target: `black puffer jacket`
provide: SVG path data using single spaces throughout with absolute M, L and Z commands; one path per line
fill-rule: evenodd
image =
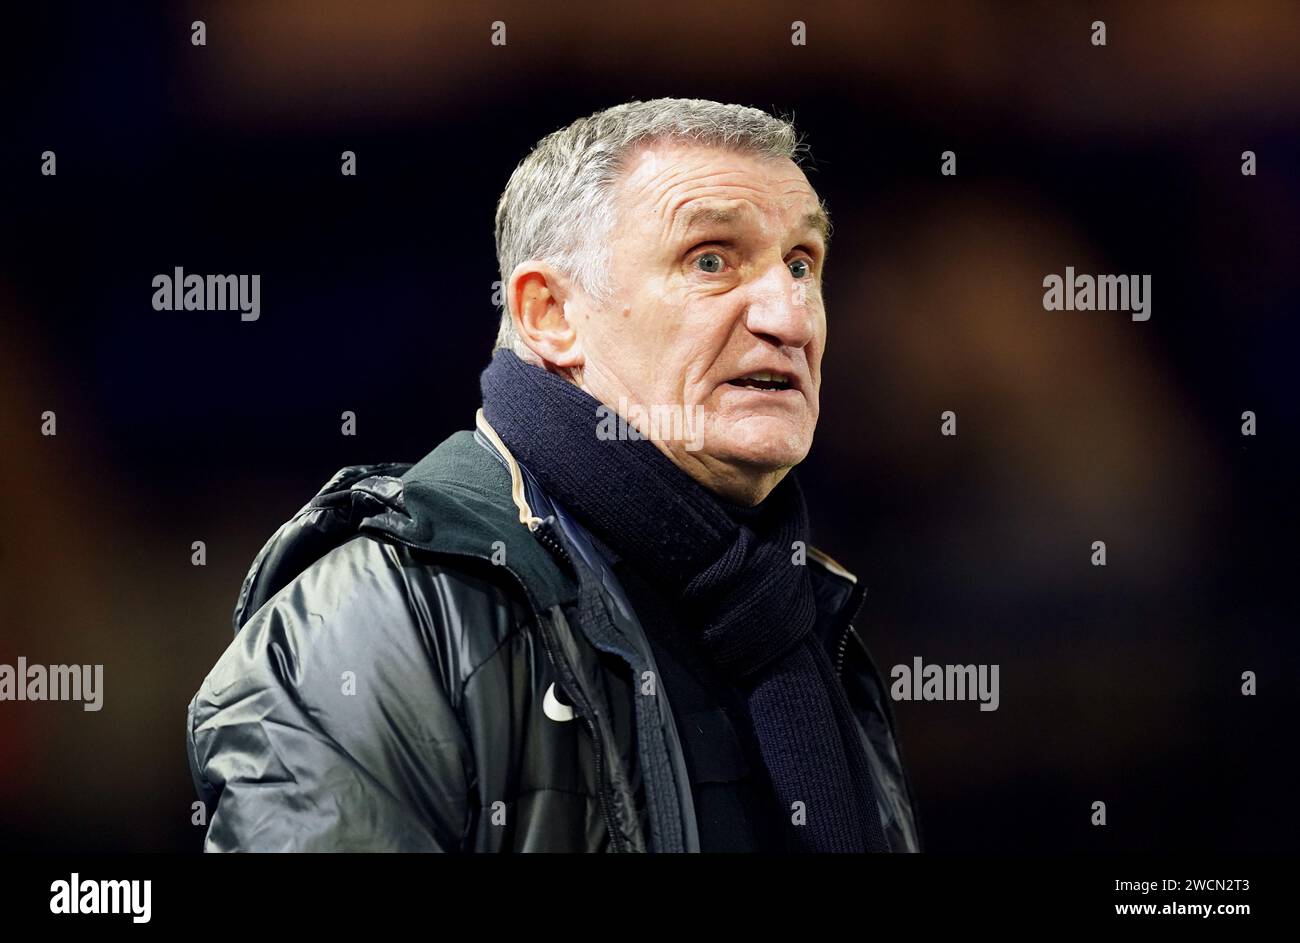
M 654 663 L 635 615 L 615 615 L 621 639 L 592 641 L 577 619 L 575 567 L 601 566 L 584 534 L 515 462 L 480 413 L 477 432 L 457 432 L 417 464 L 346 468 L 274 535 L 252 564 L 235 609 L 235 639 L 200 686 L 188 709 L 188 755 L 196 787 L 209 812 L 206 850 L 641 851 L 699 850 L 690 786 L 666 691 L 659 685 L 652 715 L 663 725 L 668 757 L 640 756 L 631 654 Z M 850 619 L 863 598 L 855 579 L 819 553 L 809 557 L 820 610 L 816 630 L 831 655 L 862 728 L 887 838 L 895 851 L 919 851 L 918 825 L 883 682 Z M 646 782 L 675 783 L 668 795 L 647 795 Z M 650 761 L 668 775 L 643 776 Z

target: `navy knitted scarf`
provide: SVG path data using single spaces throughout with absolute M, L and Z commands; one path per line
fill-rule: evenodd
M 866 756 L 851 709 L 827 654 L 812 631 L 817 611 L 808 566 L 795 563 L 795 541 L 807 543 L 808 519 L 802 495 L 792 472 L 758 505 L 750 509 L 727 502 L 694 481 L 648 440 L 599 438 L 600 403 L 587 392 L 507 351 L 499 351 L 481 377 L 484 414 L 514 455 L 567 511 L 693 617 L 704 650 L 744 695 L 767 772 L 795 848 L 813 852 L 887 851 Z

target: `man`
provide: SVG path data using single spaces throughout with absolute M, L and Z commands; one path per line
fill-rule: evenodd
M 209 811 L 208 850 L 685 851 L 918 851 L 913 802 L 882 680 L 851 621 L 863 597 L 854 577 L 807 545 L 807 510 L 791 469 L 807 456 L 817 419 L 826 323 L 821 290 L 830 227 L 825 209 L 798 165 L 794 127 L 757 109 L 671 98 L 612 107 L 547 136 L 516 169 L 497 207 L 497 245 L 506 302 L 474 432 L 455 433 L 417 464 L 343 469 L 258 555 L 239 595 L 233 642 L 189 705 L 189 754 L 196 785 Z

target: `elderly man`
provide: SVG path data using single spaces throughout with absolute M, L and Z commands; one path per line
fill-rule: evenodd
M 920 848 L 912 798 L 885 689 L 852 619 L 863 597 L 854 577 L 808 545 L 808 514 L 792 470 L 808 453 L 816 424 L 826 321 L 821 289 L 830 225 L 825 209 L 796 161 L 800 149 L 791 124 L 751 108 L 675 98 L 616 106 L 546 136 L 516 169 L 497 207 L 497 243 L 505 307 L 474 430 L 455 433 L 417 464 L 346 468 L 273 537 L 254 562 L 236 605 L 236 637 L 189 705 L 189 756 L 196 785 L 209 813 L 208 850 L 685 851 L 907 852 Z

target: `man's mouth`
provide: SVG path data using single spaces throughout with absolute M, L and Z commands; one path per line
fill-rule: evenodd
M 781 374 L 766 372 L 756 372 L 728 381 L 726 385 L 745 388 L 764 390 L 786 390 L 792 388 L 793 384 L 790 378 Z

